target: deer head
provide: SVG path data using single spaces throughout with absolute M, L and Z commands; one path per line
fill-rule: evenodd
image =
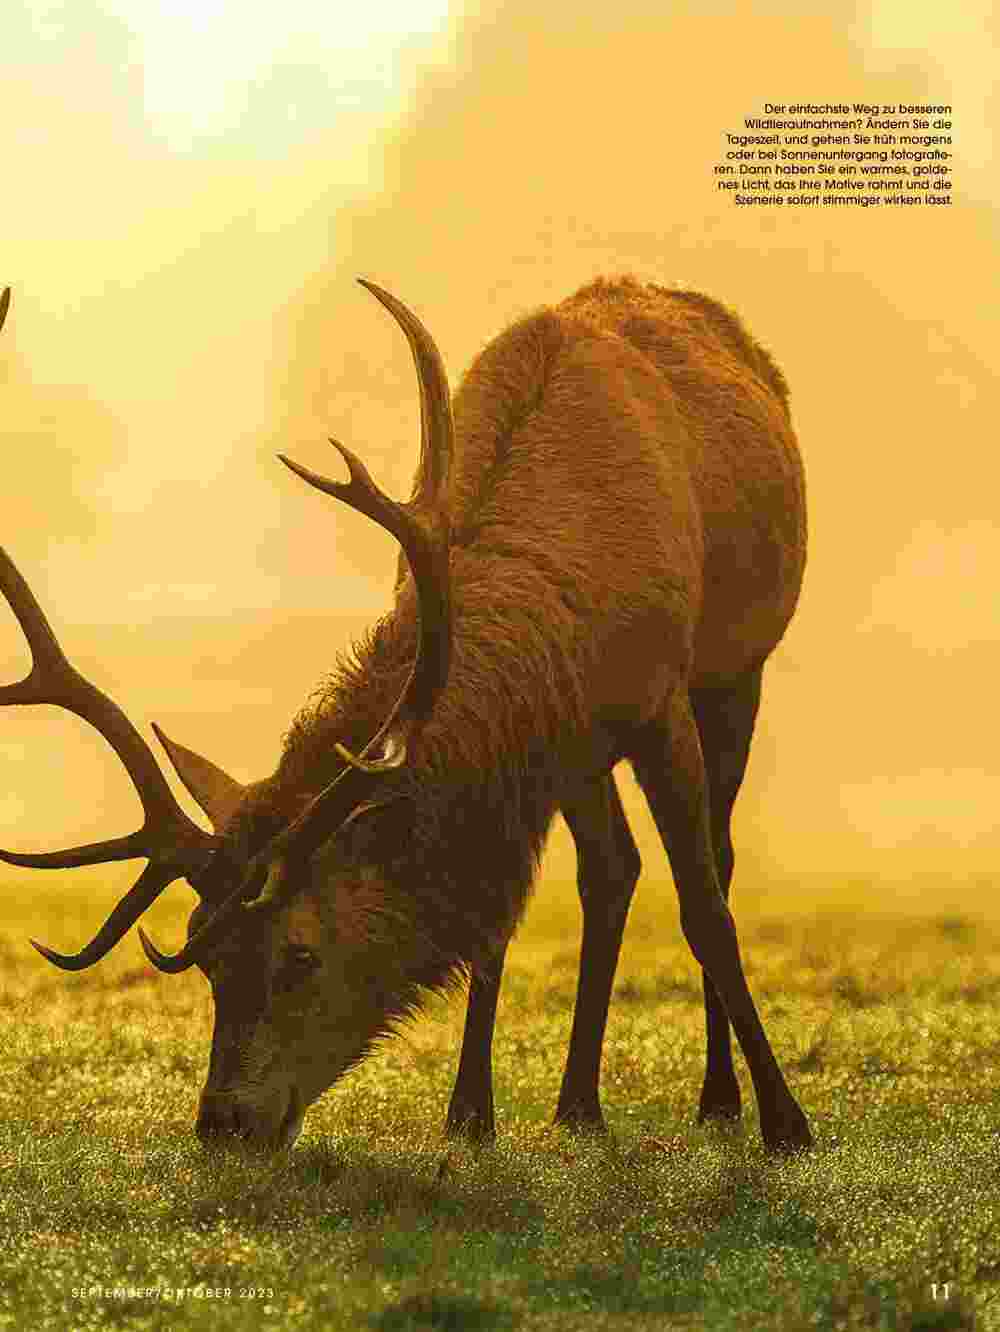
M 363 282 L 399 323 L 410 344 L 421 390 L 421 459 L 412 501 L 398 504 L 380 491 L 356 455 L 332 440 L 348 466 L 348 482 L 331 481 L 280 455 L 282 462 L 311 485 L 363 513 L 397 537 L 410 567 L 420 613 L 416 656 L 403 691 L 359 754 L 334 742 L 340 766 L 334 779 L 315 791 L 296 792 L 291 810 L 272 780 L 243 786 L 209 761 L 153 728 L 185 786 L 212 822 L 213 836 L 200 830 L 178 806 L 149 747 L 116 705 L 72 668 L 33 595 L 8 556 L 0 550 L 0 584 L 32 648 L 33 667 L 23 682 L 0 689 L 0 704 L 55 703 L 90 721 L 113 746 L 138 791 L 146 815 L 142 828 L 128 836 L 70 850 L 30 855 L 3 851 L 0 858 L 12 864 L 52 869 L 146 856 L 148 865 L 91 942 L 71 956 L 31 941 L 51 963 L 72 970 L 90 966 L 106 954 L 172 880 L 184 877 L 199 895 L 184 946 L 174 955 L 163 955 L 140 928 L 141 943 L 154 967 L 173 974 L 198 965 L 211 983 L 216 1017 L 208 1075 L 196 1127 L 202 1139 L 239 1138 L 269 1149 L 292 1144 L 307 1106 L 412 1007 L 419 986 L 438 974 L 440 960 L 416 921 L 402 918 L 391 893 L 392 865 L 405 857 L 411 810 L 391 780 L 404 769 L 413 733 L 429 716 L 448 676 L 451 646 L 448 494 L 454 431 L 446 373 L 430 334 L 403 304 L 372 283 Z

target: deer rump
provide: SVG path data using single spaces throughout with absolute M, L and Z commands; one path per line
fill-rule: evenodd
M 696 293 L 603 279 L 509 328 L 481 352 L 452 400 L 440 355 L 422 323 L 390 293 L 365 282 L 408 337 L 421 397 L 421 454 L 412 500 L 402 505 L 382 494 L 356 455 L 337 443 L 351 479 L 336 483 L 279 455 L 296 474 L 390 530 L 402 546 L 394 607 L 293 722 L 274 775 L 245 788 L 206 759 L 157 733 L 186 787 L 213 821 L 213 836 L 200 831 L 176 804 L 149 748 L 115 705 L 75 672 L 10 557 L 0 560 L 0 582 L 33 650 L 32 673 L 0 692 L 0 703 L 56 702 L 92 722 L 114 745 L 144 803 L 144 826 L 131 836 L 55 854 L 0 853 L 10 863 L 54 868 L 145 855 L 148 865 L 93 941 L 73 956 L 35 945 L 54 964 L 76 970 L 103 957 L 174 878 L 185 877 L 200 897 L 183 948 L 166 956 L 139 930 L 149 960 L 166 972 L 199 965 L 213 985 L 217 1023 L 198 1125 L 200 1136 L 285 1145 L 297 1134 L 305 1107 L 420 1003 L 421 993 L 469 973 L 469 1013 L 447 1127 L 480 1139 L 494 1133 L 490 1051 L 504 952 L 522 911 L 553 814 L 561 808 L 577 844 L 584 933 L 579 992 L 557 1121 L 600 1127 L 599 1064 L 610 991 L 639 860 L 611 773 L 618 759 L 630 759 L 670 856 L 685 934 L 704 972 L 708 1055 L 700 1118 L 739 1114 L 730 1025 L 750 1065 L 766 1144 L 779 1150 L 809 1145 L 809 1129 L 780 1072 L 747 988 L 727 899 L 733 862 L 728 820 L 742 776 L 759 699 L 761 666 L 786 629 L 799 593 L 805 556 L 804 484 L 782 373 L 724 306 Z

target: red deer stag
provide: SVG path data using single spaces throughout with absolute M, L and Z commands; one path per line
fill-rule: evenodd
M 202 1140 L 241 1138 L 269 1149 L 295 1141 L 306 1107 L 434 990 L 464 971 L 470 979 L 465 1031 L 445 1129 L 480 1141 L 494 1135 L 491 1046 L 506 946 L 523 911 L 550 821 L 560 809 L 576 841 L 583 933 L 577 1000 L 555 1122 L 600 1129 L 599 1066 L 610 996 L 628 907 L 641 866 L 611 771 L 621 758 L 631 761 L 670 859 L 686 938 L 703 971 L 708 1060 L 698 1119 L 740 1115 L 730 1042 L 731 1023 L 750 1068 L 765 1145 L 778 1151 L 808 1147 L 811 1131 L 778 1066 L 746 984 L 728 896 L 734 860 L 729 826 L 758 708 L 763 663 L 783 635 L 797 601 L 805 557 L 804 483 L 781 372 L 727 309 L 703 295 L 605 279 L 503 331 L 476 359 L 453 399 L 431 335 L 399 300 L 366 282 L 409 339 L 419 383 L 423 439 L 414 495 L 405 505 L 383 495 L 357 456 L 336 442 L 350 480 L 333 482 L 281 456 L 292 472 L 390 531 L 401 547 L 394 606 L 293 722 L 274 776 L 247 787 L 155 730 L 186 788 L 211 820 L 215 836 L 200 831 L 177 806 L 151 751 L 118 708 L 70 666 L 28 587 L 5 556 L 0 581 L 34 654 L 30 675 L 0 692 L 0 703 L 56 703 L 91 721 L 116 749 L 144 803 L 144 827 L 127 837 L 52 854 L 2 854 L 13 865 L 60 867 L 146 856 L 149 863 L 92 942 L 72 957 L 35 945 L 56 966 L 81 969 L 106 954 L 171 880 L 185 876 L 199 896 L 182 949 L 164 956 L 139 929 L 147 957 L 163 972 L 200 966 L 213 988 L 216 1027 L 196 1127 Z

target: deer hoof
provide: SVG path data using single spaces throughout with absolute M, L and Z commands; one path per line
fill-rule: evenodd
M 721 1088 L 711 1087 L 706 1084 L 701 1095 L 697 1118 L 699 1124 L 718 1122 L 733 1123 L 741 1118 L 741 1100 L 738 1086 L 734 1082 L 731 1087 Z
M 813 1138 L 807 1119 L 799 1107 L 794 1102 L 779 1115 L 762 1122 L 761 1126 L 764 1143 L 769 1152 L 788 1154 L 809 1150 L 813 1145 Z
M 492 1113 L 485 1115 L 477 1111 L 457 1109 L 449 1109 L 444 1131 L 447 1139 L 477 1147 L 492 1144 L 496 1137 L 495 1127 Z
M 574 1133 L 585 1134 L 608 1135 L 608 1130 L 599 1106 L 595 1108 L 586 1108 L 578 1106 L 557 1109 L 553 1122 L 553 1127 L 566 1129 Z

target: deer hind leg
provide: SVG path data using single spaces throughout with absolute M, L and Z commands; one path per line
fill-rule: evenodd
M 698 729 L 707 780 L 711 830 L 720 892 L 728 904 L 734 863 L 731 829 L 731 813 L 743 779 L 760 699 L 761 668 L 755 669 L 734 686 L 691 692 L 691 702 Z M 698 1121 L 740 1118 L 740 1093 L 733 1066 L 728 1015 L 707 972 L 702 971 L 706 1025 L 706 1072 L 698 1110 Z
M 659 718 L 645 727 L 635 742 L 631 759 L 669 857 L 679 897 L 682 928 L 692 952 L 710 978 L 728 1016 L 748 1064 L 755 1091 L 764 1143 L 771 1151 L 807 1148 L 812 1140 L 806 1119 L 788 1088 L 766 1036 L 744 976 L 734 922 L 720 888 L 710 820 L 708 783 L 696 720 L 687 689 L 676 689 Z
M 562 811 L 574 839 L 578 857 L 578 885 L 583 915 L 583 936 L 577 995 L 568 1055 L 555 1115 L 555 1123 L 603 1132 L 605 1126 L 599 1100 L 599 1070 L 610 997 L 627 914 L 640 867 L 639 854 L 630 831 L 612 774 L 584 786 L 572 800 L 563 803 Z
M 473 973 L 470 979 L 467 1011 L 458 1070 L 446 1118 L 445 1131 L 447 1137 L 462 1138 L 474 1143 L 491 1142 L 495 1137 L 495 1127 L 491 1055 L 497 1005 L 506 951 L 506 943 L 487 966 Z

